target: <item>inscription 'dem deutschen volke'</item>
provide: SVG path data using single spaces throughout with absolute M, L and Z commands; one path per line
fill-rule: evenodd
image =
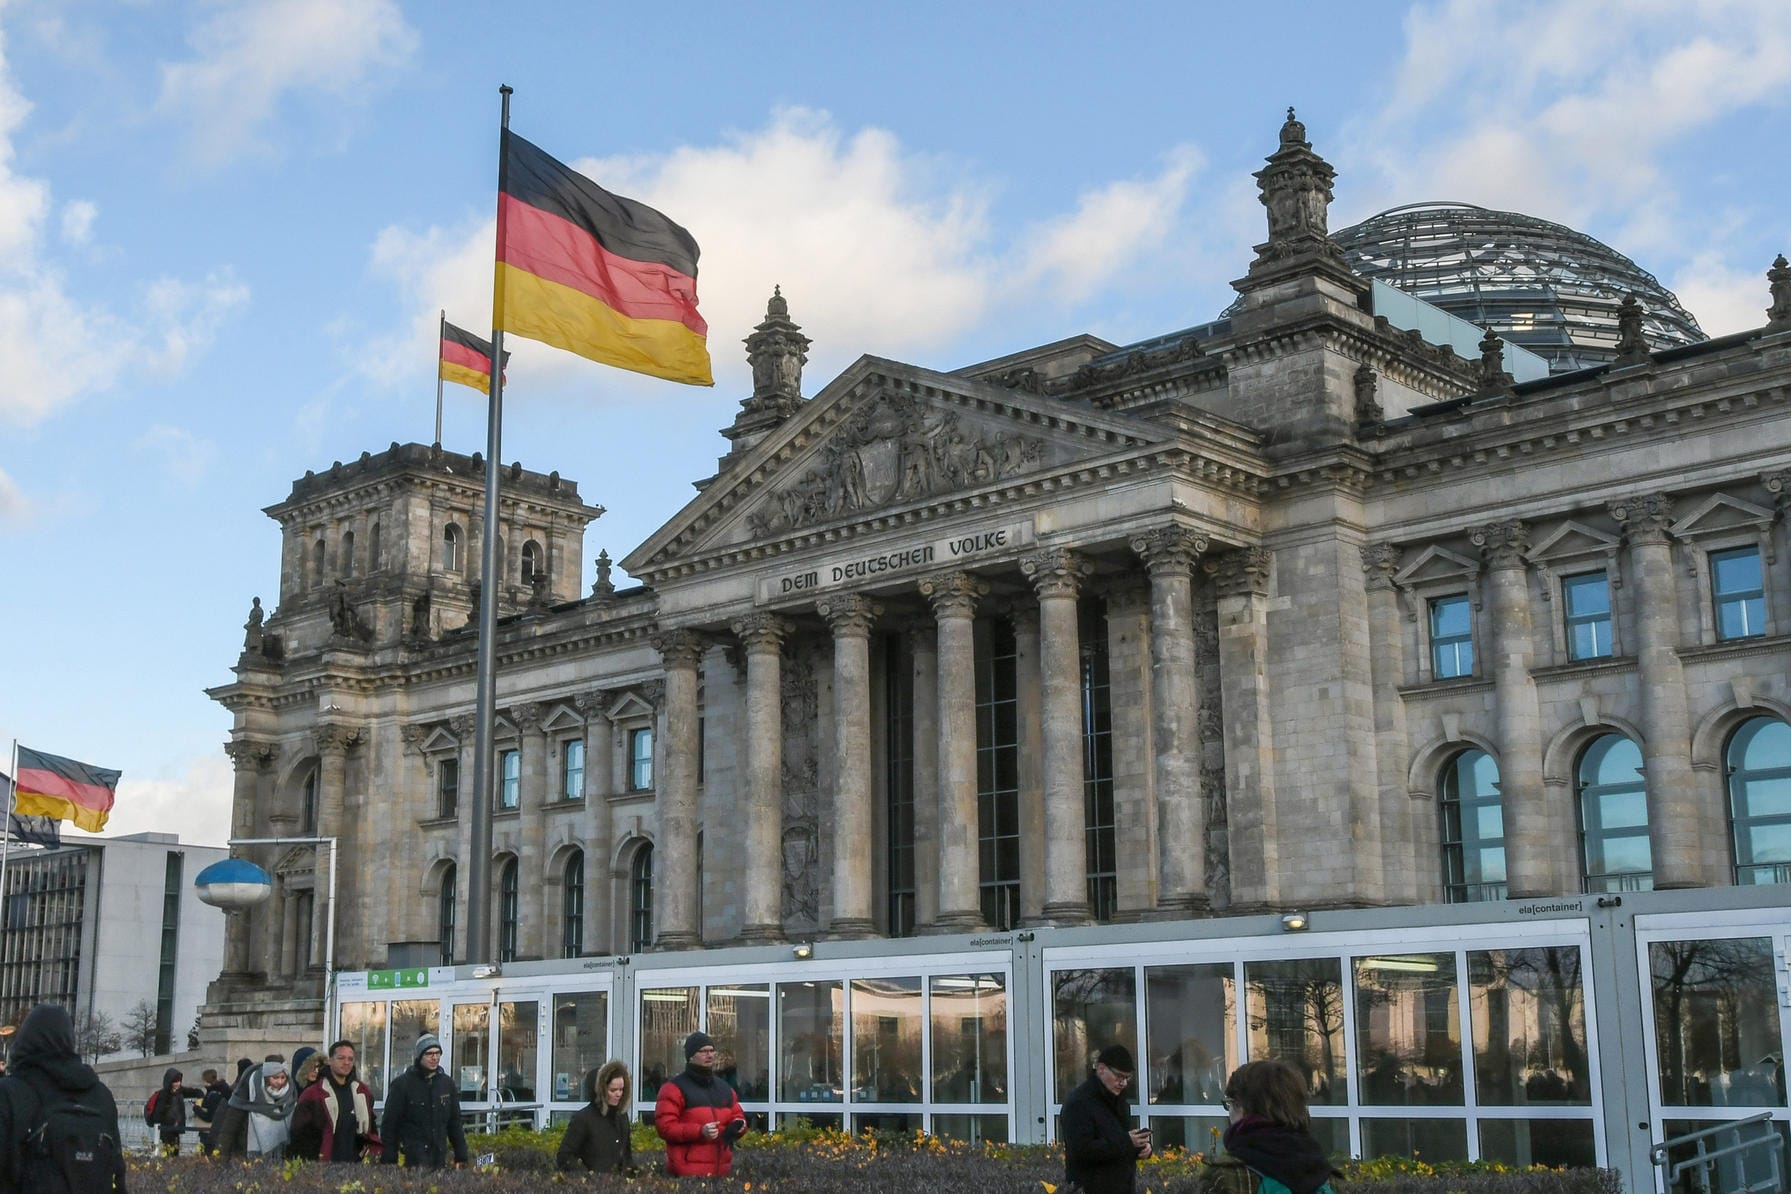
M 991 556 L 998 556 L 1033 543 L 1035 532 L 1032 521 L 977 528 L 936 540 L 822 561 L 799 570 L 780 572 L 759 578 L 756 600 L 758 604 L 779 602 L 861 583 L 869 583 L 906 574 L 920 576 L 932 571 L 945 570 Z

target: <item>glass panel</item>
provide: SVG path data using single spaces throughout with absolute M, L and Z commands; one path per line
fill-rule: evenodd
M 934 1135 L 942 1138 L 968 1141 L 974 1143 L 987 1142 L 1004 1143 L 1008 1142 L 1008 1118 L 1004 1115 L 936 1115 L 932 1117 Z
M 1481 1160 L 1523 1167 L 1538 1165 L 1554 1168 L 1590 1168 L 1596 1165 L 1594 1125 L 1588 1120 L 1484 1120 L 1480 1121 Z
M 717 1074 L 733 1086 L 742 1101 L 765 1101 L 770 1099 L 770 989 L 768 984 L 735 984 L 708 988 L 706 1032 L 715 1040 L 717 1047 Z
M 1137 1056 L 1136 970 L 1128 968 L 1057 971 L 1052 974 L 1056 1085 L 1056 1100 L 1060 1102 L 1089 1075 L 1096 1055 L 1109 1044 L 1123 1044 Z
M 815 1128 L 836 1131 L 843 1130 L 843 1114 L 839 1112 L 828 1113 L 806 1108 L 794 1113 L 785 1110 L 778 1117 L 778 1128 L 792 1127 L 800 1123 Z
M 537 1066 L 539 1005 L 535 1000 L 499 1003 L 499 1054 L 498 1063 L 500 1099 L 510 1102 L 530 1102 L 535 1100 Z
M 1192 1117 L 1152 1115 L 1148 1121 L 1153 1133 L 1152 1146 L 1159 1153 L 1171 1147 L 1202 1153 L 1216 1153 L 1221 1151 L 1220 1139 L 1229 1121 L 1225 1115 Z
M 636 1094 L 637 1104 L 650 1112 L 661 1085 L 684 1070 L 685 1060 L 682 1049 L 685 1038 L 699 1027 L 698 988 L 663 988 L 642 991 L 640 998 L 641 1029 L 640 1050 L 641 1072 Z
M 585 1073 L 600 1066 L 607 1057 L 607 1026 L 608 994 L 604 992 L 583 992 L 554 996 L 555 1008 L 552 1053 L 551 1098 L 556 1101 L 575 1101 L 581 1098 Z
M 933 1073 L 932 1100 L 937 1103 L 980 1103 L 1005 1101 L 1007 1094 L 1006 1023 L 1007 1001 L 1004 976 L 994 974 L 936 976 L 931 979 L 931 1050 Z
M 1354 961 L 1357 1052 L 1363 1103 L 1378 1105 L 1462 1105 L 1464 1100 L 1455 959 L 1453 953 L 1361 957 Z
M 1656 942 L 1649 945 L 1662 1103 L 1671 1106 L 1785 1107 L 1785 1079 L 1780 1054 L 1782 1039 L 1770 937 Z
M 372 1090 L 375 1101 L 381 1100 L 386 1085 L 385 1062 L 385 1034 L 386 1006 L 384 1002 L 354 1002 L 341 1005 L 339 1017 L 340 1037 L 355 1044 L 357 1075 Z
M 1348 1100 L 1344 1072 L 1344 1008 L 1340 958 L 1308 959 L 1246 963 L 1245 973 L 1249 1060 L 1275 1058 L 1290 1064 L 1306 1078 L 1309 1102 L 1320 1105 L 1343 1104 Z
M 452 1050 L 450 1059 L 462 1101 L 484 1101 L 487 1097 L 487 1072 L 490 1036 L 489 1030 L 490 1008 L 487 1004 L 455 1005 L 452 1011 Z
M 777 989 L 781 1059 L 778 1098 L 790 1102 L 839 1102 L 843 1096 L 842 1044 L 843 1040 L 843 989 L 840 981 L 778 984 Z
M 923 1129 L 924 1117 L 920 1112 L 901 1113 L 877 1111 L 856 1111 L 852 1117 L 852 1130 L 856 1133 L 872 1132 L 887 1133 L 908 1137 Z
M 1239 1062 L 1235 1045 L 1235 1008 L 1233 968 L 1230 964 L 1195 965 L 1146 968 L 1146 1011 L 1148 1101 L 1155 1104 L 1187 1104 L 1217 1106 L 1223 1098 L 1225 1080 Z
M 414 1063 L 415 1042 L 424 1034 L 440 1036 L 440 1003 L 435 1000 L 403 1000 L 391 1002 L 389 1009 L 390 1029 L 390 1049 L 394 1073 L 399 1073 Z
M 1466 1124 L 1463 1120 L 1403 1119 L 1362 1119 L 1363 1160 L 1386 1156 L 1414 1158 L 1430 1162 L 1467 1160 L 1467 1141 Z
M 1590 1105 L 1590 1090 L 1580 949 L 1572 946 L 1469 952 L 1468 963 L 1478 1102 L 1484 1105 Z
M 922 1101 L 923 1062 L 922 1055 L 922 986 L 920 978 L 857 979 L 852 982 L 853 1053 L 852 1096 L 853 1101 L 906 1103 Z M 855 1125 L 865 1122 L 855 1117 Z

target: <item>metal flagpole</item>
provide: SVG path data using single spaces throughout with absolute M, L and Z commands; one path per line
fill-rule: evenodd
M 441 375 L 442 351 L 442 344 L 445 337 L 445 308 L 439 312 L 438 323 L 438 362 L 436 396 L 434 445 L 440 447 L 442 440 L 443 402 L 443 380 Z
M 495 704 L 495 635 L 499 572 L 499 460 L 501 448 L 502 371 L 498 363 L 503 360 L 502 287 L 496 284 L 497 259 L 494 253 L 492 363 L 490 371 L 480 601 L 478 620 L 475 758 L 471 808 L 470 858 L 466 860 L 467 963 L 489 962 L 488 880 L 491 829 L 490 822 Z M 500 253 L 505 241 L 506 223 L 503 197 L 508 177 L 503 141 L 507 135 L 512 87 L 500 86 L 501 104 L 500 159 L 496 245 Z
M 16 797 L 18 766 L 18 741 L 14 737 L 11 744 L 10 767 L 8 773 L 7 812 L 3 835 L 0 839 L 0 930 L 10 926 L 7 917 L 6 882 L 7 864 L 9 859 Z

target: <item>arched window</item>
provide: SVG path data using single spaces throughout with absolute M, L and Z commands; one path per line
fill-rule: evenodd
M 517 859 L 511 857 L 505 861 L 500 872 L 498 962 L 510 962 L 516 959 L 519 924 L 519 880 Z
M 1639 746 L 1620 734 L 1604 734 L 1593 741 L 1581 755 L 1577 770 L 1578 802 L 1585 890 L 1592 893 L 1652 890 L 1652 860 L 1648 829 L 1647 800 Z
M 301 796 L 301 821 L 302 833 L 309 835 L 316 835 L 318 822 L 318 772 L 314 769 L 305 778 Z
M 462 567 L 462 532 L 456 524 L 449 523 L 443 531 L 442 566 L 445 572 L 459 572 Z
M 1471 748 L 1454 756 L 1443 774 L 1439 801 L 1445 899 L 1449 902 L 1468 902 L 1504 898 L 1507 892 L 1505 846 L 1497 764 L 1487 752 Z
M 322 586 L 327 578 L 327 548 L 324 538 L 320 536 L 314 542 L 312 550 L 312 580 L 313 586 Z
M 454 943 L 456 928 L 457 875 L 455 865 L 450 863 L 445 867 L 438 897 L 438 932 L 441 966 L 454 965 Z
M 1755 717 L 1743 723 L 1729 739 L 1726 758 L 1736 884 L 1791 883 L 1791 726 L 1773 717 Z
M 355 536 L 352 531 L 344 532 L 341 540 L 340 553 L 341 573 L 345 576 L 352 576 L 355 572 L 355 560 L 354 556 L 355 542 Z
M 582 851 L 574 851 L 566 863 L 563 878 L 562 955 L 568 958 L 578 958 L 583 950 L 584 884 L 584 856 Z
M 631 953 L 645 950 L 651 945 L 653 937 L 653 886 L 652 863 L 653 846 L 644 844 L 635 851 L 630 870 L 629 899 L 629 940 Z
M 379 519 L 375 519 L 370 523 L 367 556 L 367 571 L 372 572 L 378 570 L 380 566 L 381 546 L 381 525 Z
M 538 575 L 543 573 L 543 555 L 541 545 L 532 539 L 524 543 L 522 550 L 520 579 L 523 585 L 532 585 Z

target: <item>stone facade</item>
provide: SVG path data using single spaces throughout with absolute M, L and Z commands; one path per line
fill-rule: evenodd
M 1259 180 L 1270 221 L 1229 319 L 1128 348 L 1081 336 L 948 373 L 866 356 L 809 398 L 800 392 L 807 342 L 778 294 L 748 345 L 755 378 L 716 476 L 623 564 L 640 587 L 577 592 L 584 527 L 601 512 L 555 474 L 504 472 L 505 580 L 499 600 L 497 749 L 519 751 L 512 785 L 500 774 L 493 822 L 492 952 L 520 959 L 779 940 L 1405 903 L 1599 889 L 1581 846 L 1582 752 L 1607 733 L 1641 748 L 1650 874 L 1623 881 L 1677 887 L 1734 882 L 1724 743 L 1748 717 L 1791 715 L 1791 560 L 1782 519 L 1791 467 L 1791 335 L 1782 319 L 1759 331 L 1516 386 L 1493 362 L 1469 361 L 1388 324 L 1325 233 L 1332 173 L 1291 115 Z M 343 839 L 338 968 L 467 957 L 465 939 L 441 943 L 445 884 L 467 849 L 472 737 L 478 460 L 397 445 L 304 481 L 270 511 L 287 537 L 278 612 L 252 620 L 236 680 L 213 693 L 232 713 L 238 835 L 315 831 Z M 265 852 L 277 898 L 233 925 L 221 999 L 250 1002 L 300 990 L 320 953 L 314 858 L 305 848 Z M 1497 761 L 1501 817 L 1463 840 L 1439 808 L 1451 764 L 1471 749 Z M 1491 867 L 1476 885 L 1451 880 L 1448 861 L 1471 849 Z M 1750 596 L 1711 569 L 1753 559 L 1762 582 Z M 1599 575 L 1610 612 L 1584 605 Z

